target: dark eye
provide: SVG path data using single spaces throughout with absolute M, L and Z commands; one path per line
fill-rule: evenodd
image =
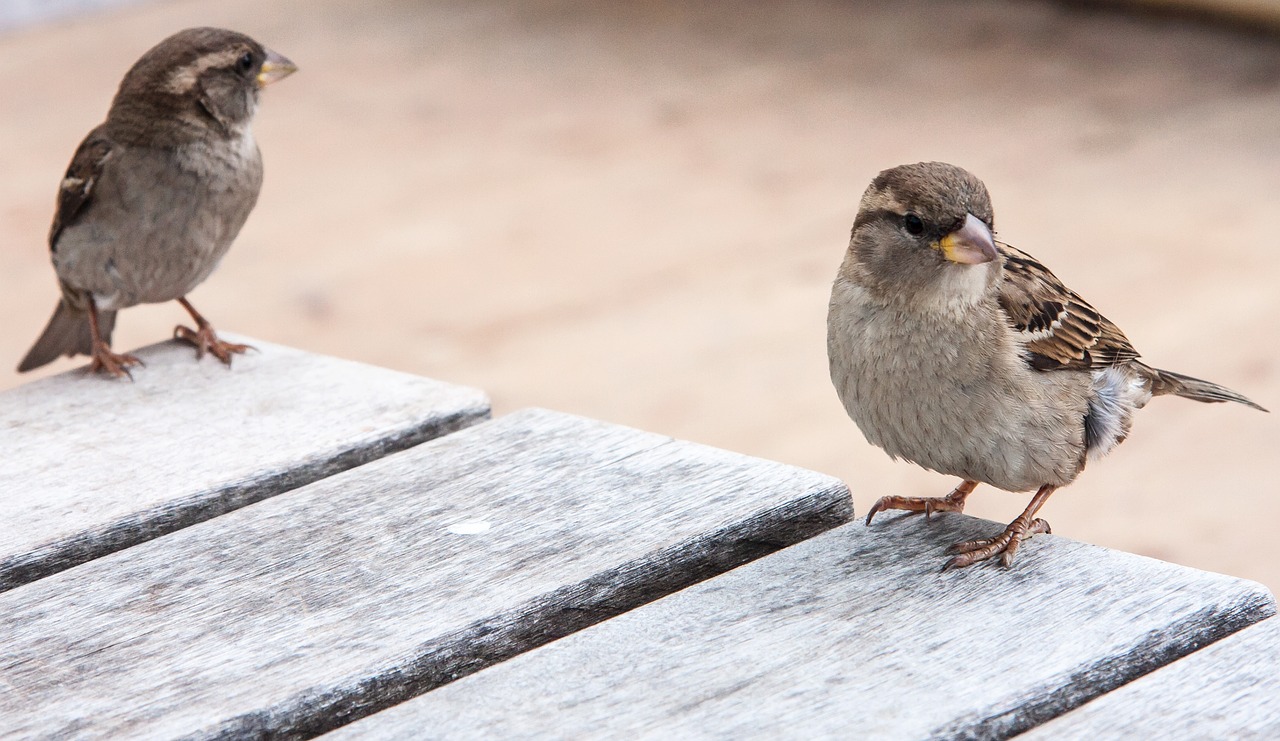
M 252 71 L 254 59 L 252 53 L 246 52 L 240 56 L 236 63 L 237 69 L 242 73 L 247 74 Z
M 922 234 L 924 230 L 924 224 L 920 217 L 913 213 L 907 213 L 903 218 L 903 227 L 908 233 L 914 236 L 918 236 Z

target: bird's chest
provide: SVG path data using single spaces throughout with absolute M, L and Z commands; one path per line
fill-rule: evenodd
M 192 221 L 190 229 L 201 233 L 205 242 L 215 249 L 224 248 L 239 231 L 256 201 L 262 178 L 261 156 L 251 133 L 247 128 L 242 134 L 229 140 L 196 143 L 178 149 L 173 160 L 174 177 L 187 185 L 178 196 L 186 201 L 185 212 Z
M 110 243 L 118 257 L 134 251 L 139 258 L 162 263 L 182 255 L 204 256 L 223 253 L 245 222 L 256 201 L 261 184 L 261 161 L 251 137 L 244 140 L 193 143 L 172 150 L 132 149 L 122 154 L 119 163 L 103 176 L 106 181 L 96 190 L 91 212 L 83 222 L 92 239 Z
M 65 283 L 97 295 L 102 306 L 121 306 L 170 300 L 184 295 L 209 276 L 230 246 L 254 206 L 261 183 L 261 164 L 256 145 L 251 138 L 186 145 L 175 150 L 128 149 L 122 152 L 95 191 L 90 213 L 62 233 L 55 256 L 55 266 Z
M 868 440 L 890 454 L 941 472 L 1017 490 L 1073 476 L 1080 456 L 1076 440 L 1084 407 L 1074 411 L 1053 400 L 1055 390 L 1044 386 L 1062 379 L 1041 378 L 1024 366 L 1005 326 L 976 307 L 963 314 L 927 316 L 902 314 L 871 301 L 856 286 L 836 284 L 828 324 L 828 348 L 832 381 L 846 409 Z M 1060 424 L 1074 418 L 1073 426 Z
M 915 440 L 927 445 L 928 427 L 968 428 L 992 426 L 984 417 L 998 411 L 992 408 L 993 390 L 1001 384 L 996 369 L 1001 338 L 994 327 L 980 327 L 970 323 L 934 323 L 923 326 L 921 319 L 852 301 L 833 313 L 829 322 L 829 356 L 832 378 L 847 410 L 871 440 L 898 455 L 918 459 L 909 449 Z

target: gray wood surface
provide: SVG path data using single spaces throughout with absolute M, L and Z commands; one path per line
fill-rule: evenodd
M 1034 740 L 1061 739 L 1255 739 L 1273 741 L 1280 738 L 1280 619 L 1267 619 L 1101 697 L 1034 730 L 1023 738 Z
M 848 491 L 838 479 L 652 434 L 545 411 L 527 410 L 455 433 L 194 526 L 0 594 L 0 727 L 14 736 L 40 738 L 305 737 L 367 714 L 846 521 L 852 513 Z
M 1274 600 L 1260 585 L 1049 536 L 1038 536 L 1024 546 L 1012 571 L 989 566 L 939 573 L 945 543 L 998 531 L 1001 526 L 958 515 L 942 515 L 929 524 L 921 517 L 899 516 L 842 527 L 338 730 L 325 740 L 444 738 L 733 738 L 1004 738 L 1077 706 L 1086 700 L 1274 612 Z
M 204 520 L 487 418 L 489 405 L 483 392 L 354 362 L 312 354 L 248 338 L 227 338 L 252 344 L 260 351 L 236 357 L 230 370 L 209 356 L 197 363 L 192 346 L 172 342 L 151 346 L 136 353 L 147 365 L 134 371 L 134 381 L 89 376 L 81 368 L 0 393 L 0 591 Z

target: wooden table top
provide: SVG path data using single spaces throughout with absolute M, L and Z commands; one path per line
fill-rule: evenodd
M 491 420 L 482 392 L 239 337 L 261 348 L 227 369 L 173 342 L 146 348 L 132 384 L 70 372 L 0 394 L 0 687 L 0 736 L 22 738 L 341 738 L 1004 737 L 1030 729 L 1053 737 L 1124 734 L 1163 723 L 1168 735 L 1230 736 L 1280 727 L 1280 652 L 1273 596 L 1254 583 L 1049 536 L 1036 536 L 1010 571 L 991 566 L 939 573 L 946 544 L 993 530 L 993 524 L 960 515 L 883 517 L 871 528 L 855 522 L 846 485 L 812 471 L 563 413 L 529 408 Z

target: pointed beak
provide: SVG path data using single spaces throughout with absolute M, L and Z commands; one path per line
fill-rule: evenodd
M 287 58 L 267 48 L 267 56 L 260 69 L 257 79 L 258 87 L 262 88 L 291 74 L 299 68 Z
M 990 229 L 980 219 L 969 213 L 962 226 L 949 234 L 939 241 L 938 248 L 947 260 L 961 264 L 979 264 L 995 260 L 998 255 Z

